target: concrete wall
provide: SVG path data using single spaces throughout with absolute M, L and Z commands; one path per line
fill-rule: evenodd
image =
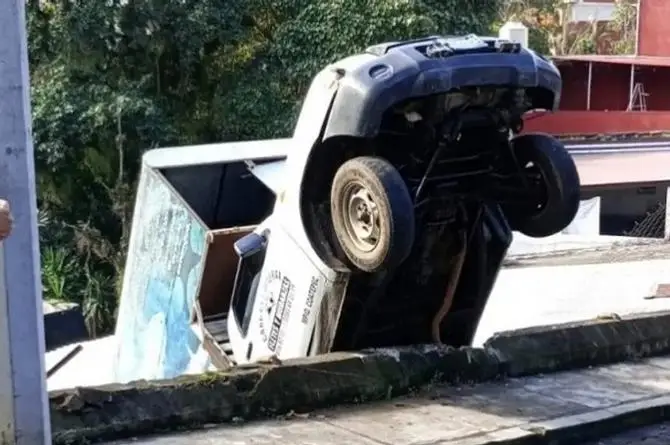
M 596 20 L 611 20 L 613 16 L 615 8 L 614 0 L 592 0 L 590 1 L 580 1 L 573 6 L 571 21 L 576 22 L 584 22 Z

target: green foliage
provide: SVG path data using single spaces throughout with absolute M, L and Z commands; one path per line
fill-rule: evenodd
M 77 264 L 76 259 L 64 249 L 57 249 L 51 246 L 47 246 L 42 252 L 42 259 L 43 263 L 42 274 L 44 286 L 43 293 L 43 298 L 49 301 L 65 301 L 70 300 L 75 296 L 79 294 L 79 290 L 74 286 L 75 282 L 69 279 L 77 273 Z
M 495 25 L 497 30 L 505 23 L 509 21 L 517 21 L 522 23 L 528 27 L 529 34 L 528 38 L 529 47 L 541 54 L 550 54 L 553 49 L 553 36 L 560 32 L 558 18 L 558 13 L 561 9 L 562 4 L 560 0 L 501 0 Z
M 135 184 L 142 152 L 160 146 L 289 136 L 311 77 L 325 65 L 374 43 L 441 33 L 489 32 L 499 7 L 498 0 L 194 0 L 179 2 L 160 0 L 110 0 L 106 2 L 31 0 L 27 1 L 31 66 L 34 134 L 38 178 L 45 297 L 82 303 L 89 327 L 95 335 L 111 330 L 128 238 Z
M 631 0 L 616 0 L 616 5 L 612 22 L 609 25 L 610 30 L 614 35 L 612 49 L 613 54 L 633 55 L 635 51 L 635 45 L 637 37 L 637 23 L 638 7 L 635 1 Z
M 613 19 L 608 23 L 596 21 L 576 23 L 569 21 L 574 3 L 561 0 L 500 0 L 496 27 L 510 20 L 519 21 L 525 24 L 529 30 L 529 46 L 540 53 L 555 55 L 608 53 L 619 54 L 630 54 L 634 52 L 637 21 L 637 0 L 617 0 Z

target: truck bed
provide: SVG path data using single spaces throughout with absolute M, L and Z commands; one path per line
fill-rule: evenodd
M 226 354 L 232 361 L 233 357 L 233 354 L 227 329 L 227 313 L 221 313 L 206 317 L 205 317 L 203 321 L 205 329 L 210 335 L 224 354 Z

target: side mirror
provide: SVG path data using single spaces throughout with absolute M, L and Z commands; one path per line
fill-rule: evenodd
M 259 252 L 264 249 L 267 241 L 267 238 L 263 235 L 259 234 L 255 232 L 253 232 L 246 235 L 238 240 L 234 244 L 234 249 L 237 255 L 241 258 L 246 258 L 251 256 Z

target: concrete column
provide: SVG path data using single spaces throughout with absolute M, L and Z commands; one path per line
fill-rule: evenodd
M 0 444 L 5 445 L 27 445 L 50 444 L 50 427 L 44 361 L 44 333 L 41 292 L 34 163 L 29 92 L 29 81 L 24 0 L 0 0 L 0 197 L 9 200 L 14 218 L 13 232 L 2 244 L 0 259 Z

